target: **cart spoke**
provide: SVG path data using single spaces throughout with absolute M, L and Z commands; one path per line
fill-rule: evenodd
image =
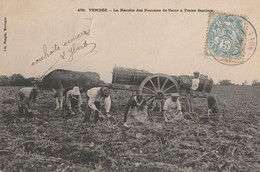
M 164 91 L 165 93 L 172 88 L 176 87 L 177 86 L 173 85 L 171 86 L 165 90 Z
M 153 100 L 153 105 L 151 111 L 153 111 L 157 103 L 156 99 L 154 102 Z
M 147 101 L 148 108 L 151 109 L 152 106 L 154 102 L 154 98 L 151 98 L 151 99 Z M 148 104 L 148 102 L 149 102 L 149 103 Z
M 151 94 L 143 93 L 143 96 L 147 96 L 154 97 L 154 94 Z
M 150 88 L 144 86 L 143 89 L 146 89 L 152 92 L 153 93 L 155 93 L 155 91 L 150 89 Z
M 159 101 L 159 107 L 160 113 L 162 110 L 162 103 L 163 102 Z
M 161 89 L 162 90 L 163 90 L 168 80 L 168 79 L 167 77 Z
M 147 104 L 155 99 L 156 98 L 152 97 L 147 100 Z
M 158 90 L 160 90 L 160 80 L 159 76 L 157 77 L 158 83 Z
M 149 80 L 152 85 L 157 92 L 157 89 L 151 79 Z
M 163 108 L 164 107 L 165 99 L 161 101 L 162 107 Z

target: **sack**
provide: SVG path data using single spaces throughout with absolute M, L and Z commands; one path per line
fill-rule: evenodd
M 201 79 L 205 80 L 209 80 L 208 76 L 206 75 L 201 74 L 199 77 Z
M 148 115 L 147 110 L 148 109 L 144 108 L 141 110 L 136 107 L 137 108 L 130 108 L 129 110 L 128 117 L 126 122 L 129 124 L 136 122 L 140 122 L 143 123 L 148 121 Z
M 191 80 L 190 76 L 186 75 L 182 75 L 179 77 L 180 87 L 189 88 L 191 88 L 192 84 L 192 80 Z
M 210 93 L 213 86 L 213 80 L 211 79 L 199 78 L 200 80 L 199 86 L 196 91 L 198 91 L 202 92 L 204 89 L 204 92 Z

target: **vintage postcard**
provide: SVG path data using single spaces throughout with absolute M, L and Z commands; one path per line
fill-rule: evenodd
M 127 1 L 117 0 L 106 1 L 82 0 L 1 0 L 0 5 L 0 157 L 0 171 L 256 171 L 260 169 L 260 153 L 259 149 L 260 135 L 260 53 L 259 44 L 260 20 L 259 1 L 225 0 L 172 1 L 140 0 Z

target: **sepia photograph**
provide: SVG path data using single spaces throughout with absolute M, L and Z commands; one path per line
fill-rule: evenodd
M 1 0 L 0 5 L 0 172 L 39 172 L 52 171 L 59 172 L 142 171 L 205 172 L 231 172 L 260 171 L 260 53 L 257 36 L 260 31 L 259 10 L 260 1 L 224 0 L 181 0 L 167 0 L 163 1 L 149 0 L 137 0 L 129 1 L 121 0 L 101 1 L 87 0 Z

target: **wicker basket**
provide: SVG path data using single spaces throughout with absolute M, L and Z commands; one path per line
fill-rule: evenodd
M 199 120 L 204 123 L 211 122 L 218 122 L 220 118 L 219 114 L 217 113 L 210 113 L 212 114 L 203 115 L 199 117 Z

